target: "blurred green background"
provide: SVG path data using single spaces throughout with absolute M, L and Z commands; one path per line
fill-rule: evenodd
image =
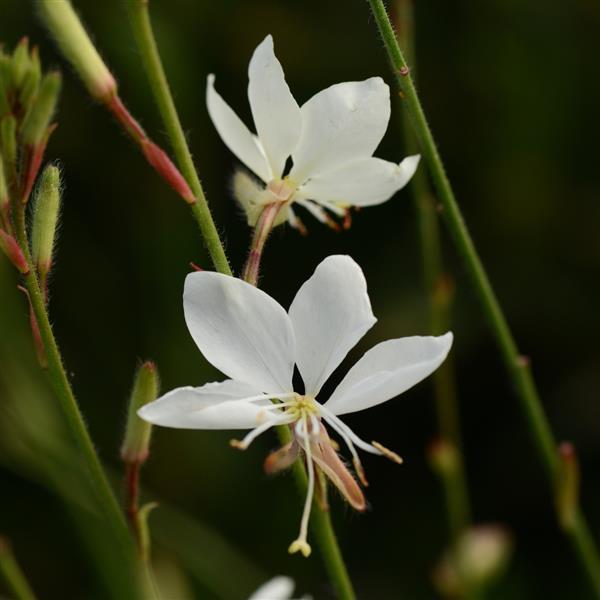
M 600 174 L 596 144 L 600 135 L 598 69 L 600 5 L 592 0 L 561 2 L 490 0 L 483 2 L 423 0 L 416 2 L 418 69 L 421 96 L 464 213 L 523 351 L 530 357 L 546 409 L 558 438 L 575 442 L 583 465 L 582 504 L 600 541 L 600 363 L 598 307 L 600 252 Z M 196 350 L 183 321 L 181 292 L 190 261 L 211 268 L 196 227 L 185 206 L 150 169 L 105 111 L 91 101 L 36 20 L 30 2 L 0 0 L 0 38 L 9 49 L 25 34 L 41 48 L 43 63 L 65 70 L 64 93 L 48 157 L 62 166 L 65 188 L 58 258 L 51 282 L 51 316 L 79 401 L 104 462 L 119 471 L 118 451 L 134 368 L 140 359 L 152 358 L 159 365 L 163 390 L 220 378 Z M 217 88 L 247 123 L 252 123 L 246 97 L 247 65 L 254 47 L 271 32 L 290 87 L 300 103 L 329 84 L 379 75 L 394 86 L 366 1 L 295 0 L 152 1 L 151 11 L 162 55 L 213 213 L 236 271 L 241 269 L 250 233 L 229 193 L 229 178 L 236 163 L 209 121 L 204 102 L 205 75 L 215 72 Z M 164 568 L 185 578 L 195 598 L 244 598 L 262 580 L 279 572 L 295 577 L 300 591 L 325 599 L 333 597 L 316 551 L 308 561 L 285 553 L 299 523 L 301 503 L 290 476 L 267 478 L 261 471 L 263 457 L 277 442 L 266 434 L 244 454 L 228 448 L 228 432 L 191 432 L 157 429 L 143 479 L 149 495 L 186 512 L 186 516 L 160 508 L 150 521 L 157 524 L 156 553 Z M 451 244 L 445 239 L 445 256 L 456 281 L 455 348 L 468 474 L 475 522 L 502 522 L 514 533 L 515 549 L 508 571 L 489 594 L 489 598 L 590 598 L 587 582 L 555 523 L 552 501 L 532 442 L 479 307 Z M 0 262 L 0 464 L 0 531 L 10 537 L 20 561 L 41 598 L 103 598 L 102 580 L 81 548 L 80 529 L 69 508 L 51 493 L 36 469 L 52 454 L 45 446 L 68 438 L 51 414 L 56 403 L 34 362 L 25 301 L 15 289 L 16 277 L 4 258 Z M 426 382 L 385 406 L 346 418 L 364 439 L 378 439 L 404 456 L 404 467 L 365 455 L 370 511 L 357 516 L 335 498 L 333 517 L 360 598 L 436 598 L 430 575 L 448 539 L 441 488 L 426 459 L 426 447 L 436 432 L 431 385 Z M 285 306 L 324 255 L 349 252 L 365 270 L 378 323 L 335 374 L 332 385 L 367 348 L 384 339 L 425 332 L 427 327 L 414 204 L 405 189 L 383 206 L 359 212 L 350 231 L 338 234 L 305 216 L 311 234 L 306 239 L 286 227 L 275 232 L 267 249 L 261 285 Z M 122 2 L 75 2 L 120 84 L 121 96 L 157 142 L 168 146 L 131 34 Z M 378 156 L 397 161 L 405 154 L 400 127 L 402 106 L 397 102 Z M 220 562 L 222 542 L 188 523 L 188 516 L 207 524 L 240 552 L 239 563 Z M 172 544 L 187 546 L 187 560 Z

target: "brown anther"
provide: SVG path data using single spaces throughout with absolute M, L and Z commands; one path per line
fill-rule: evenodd
M 195 272 L 202 272 L 203 270 L 203 269 L 193 262 L 189 262 L 190 266 Z
M 246 448 L 242 441 L 235 439 L 230 439 L 229 443 L 231 447 L 240 450 L 245 450 Z
M 364 487 L 368 487 L 369 485 L 364 469 L 361 462 L 357 458 L 353 458 L 353 463 L 355 471 L 360 481 Z
M 348 208 L 345 213 L 343 221 L 343 230 L 347 230 L 351 227 L 352 223 L 352 217 L 351 210 Z
M 373 447 L 374 447 L 378 450 L 387 458 L 398 464 L 403 464 L 403 459 L 399 455 L 392 451 L 386 448 L 382 445 L 376 441 L 372 441 L 371 443 Z

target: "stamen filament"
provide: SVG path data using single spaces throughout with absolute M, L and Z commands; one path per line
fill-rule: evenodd
M 249 446 L 256 438 L 269 429 L 274 426 L 284 424 L 290 422 L 290 417 L 286 415 L 277 419 L 270 420 L 260 425 L 249 432 L 241 441 L 236 439 L 230 440 L 230 445 L 235 448 L 242 450 L 246 450 Z

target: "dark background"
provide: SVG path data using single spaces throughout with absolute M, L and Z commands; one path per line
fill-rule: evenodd
M 563 2 L 500 0 L 481 2 L 421 0 L 416 5 L 419 90 L 462 209 L 523 352 L 530 356 L 544 404 L 558 439 L 576 443 L 582 466 L 582 502 L 596 536 L 600 540 L 600 362 L 598 313 L 600 225 L 598 41 L 600 6 L 591 0 Z M 104 461 L 119 470 L 118 450 L 133 371 L 139 359 L 153 358 L 159 366 L 163 390 L 220 378 L 199 354 L 185 328 L 181 306 L 182 283 L 192 261 L 211 268 L 196 227 L 183 202 L 163 184 L 103 109 L 92 102 L 33 16 L 32 3 L 0 0 L 0 39 L 11 49 L 23 34 L 40 46 L 44 64 L 65 70 L 64 92 L 48 158 L 62 165 L 65 190 L 58 258 L 52 279 L 51 317 L 81 406 Z M 367 2 L 224 0 L 220 2 L 153 1 L 151 7 L 159 45 L 210 205 L 236 272 L 241 270 L 250 232 L 229 194 L 229 178 L 236 163 L 210 123 L 204 101 L 206 74 L 215 72 L 217 88 L 247 124 L 252 122 L 246 98 L 247 65 L 254 47 L 270 32 L 291 89 L 300 103 L 331 83 L 379 75 L 394 86 Z M 456 280 L 454 357 L 457 368 L 467 467 L 475 521 L 504 523 L 514 534 L 515 549 L 508 571 L 491 592 L 491 598 L 590 598 L 585 577 L 555 523 L 552 499 L 526 424 L 462 265 L 445 238 L 445 259 Z M 448 539 L 440 485 L 428 465 L 425 449 L 436 432 L 431 386 L 425 382 L 391 403 L 346 419 L 365 440 L 375 438 L 404 455 L 404 467 L 366 455 L 371 511 L 358 516 L 334 499 L 334 520 L 360 598 L 433 598 L 430 574 Z M 268 434 L 242 454 L 228 448 L 229 432 L 191 432 L 157 429 L 143 480 L 151 492 L 218 530 L 257 568 L 248 577 L 221 563 L 231 598 L 245 598 L 261 578 L 285 572 L 316 598 L 331 597 L 317 551 L 308 561 L 285 553 L 299 523 L 301 504 L 290 476 L 267 479 L 260 470 L 264 455 L 277 444 Z M 382 339 L 427 332 L 415 208 L 406 189 L 385 205 L 359 212 L 350 231 L 338 235 L 306 215 L 310 236 L 303 238 L 285 226 L 276 231 L 267 248 L 262 286 L 287 308 L 296 290 L 326 254 L 350 253 L 364 269 L 378 322 L 335 375 L 335 380 L 367 349 Z M 102 598 L 67 507 L 32 476 L 13 447 L 0 456 L 0 529 L 12 539 L 17 555 L 41 598 Z M 120 1 L 76 3 L 120 84 L 121 96 L 157 142 L 168 146 Z M 33 362 L 25 302 L 15 289 L 16 278 L 4 259 L 0 262 L 0 395 L 23 408 L 41 398 L 45 407 L 55 404 Z M 377 156 L 398 162 L 404 154 L 399 101 Z M 172 570 L 181 565 L 195 596 L 216 597 L 224 593 L 200 584 L 176 553 L 157 542 L 159 559 Z M 40 435 L 51 435 L 38 409 L 31 408 L 20 417 Z M 183 527 L 198 561 L 211 557 L 212 546 Z

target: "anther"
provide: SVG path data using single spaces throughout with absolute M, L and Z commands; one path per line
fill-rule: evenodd
M 312 550 L 310 545 L 304 540 L 298 539 L 291 543 L 288 549 L 288 553 L 293 554 L 299 552 L 306 558 L 310 555 Z
M 378 450 L 386 457 L 394 462 L 398 464 L 403 464 L 403 459 L 399 455 L 392 451 L 386 448 L 382 445 L 376 441 L 372 441 L 372 446 Z

